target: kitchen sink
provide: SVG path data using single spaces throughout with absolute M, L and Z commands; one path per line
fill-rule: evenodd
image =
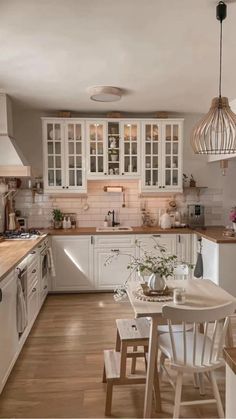
M 124 232 L 133 231 L 133 228 L 131 227 L 97 227 L 96 230 L 98 232 Z

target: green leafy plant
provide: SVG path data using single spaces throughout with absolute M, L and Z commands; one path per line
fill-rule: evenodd
M 53 209 L 52 214 L 54 222 L 55 221 L 62 221 L 63 219 L 63 214 L 60 209 Z
M 121 252 L 117 250 L 107 257 L 104 264 L 106 266 L 112 263 L 113 259 L 119 257 L 119 255 L 126 255 L 130 257 L 131 261 L 127 266 L 127 268 L 130 272 L 130 273 L 124 284 L 120 286 L 115 289 L 115 299 L 118 300 L 124 297 L 126 293 L 127 284 L 130 279 L 136 271 L 141 277 L 149 276 L 153 273 L 158 274 L 166 279 L 170 279 L 174 274 L 174 270 L 179 264 L 183 263 L 187 265 L 191 268 L 194 266 L 188 263 L 179 261 L 176 255 L 170 255 L 167 251 L 166 247 L 161 245 L 153 238 L 152 238 L 154 242 L 153 251 L 148 251 L 142 246 L 138 240 L 135 241 L 135 244 L 138 249 L 141 256 L 137 257 L 132 255 Z

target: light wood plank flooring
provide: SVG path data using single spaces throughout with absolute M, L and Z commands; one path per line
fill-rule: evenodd
M 115 338 L 115 318 L 133 317 L 133 313 L 129 303 L 115 303 L 112 294 L 89 294 L 53 295 L 48 297 L 40 313 L 0 397 L 0 418 L 104 418 L 105 386 L 102 382 L 103 356 L 103 348 L 114 348 Z M 113 417 L 137 418 L 142 416 L 144 396 L 144 385 L 135 386 L 118 386 L 114 388 L 113 408 Z M 161 384 L 162 407 L 163 412 L 159 414 L 153 412 L 153 416 L 161 418 L 172 417 L 174 392 L 166 379 Z M 214 405 L 208 406 L 182 408 L 182 416 L 187 418 L 194 417 L 208 418 L 218 416 Z M 193 397 L 199 397 L 197 390 L 193 389 L 191 376 L 186 379 L 184 389 L 184 396 L 187 400 Z M 218 374 L 221 393 L 224 399 L 224 375 L 223 371 Z

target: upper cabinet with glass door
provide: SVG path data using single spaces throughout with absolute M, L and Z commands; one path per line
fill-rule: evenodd
M 151 120 L 143 122 L 142 133 L 142 167 L 141 190 L 148 192 L 175 192 L 182 192 L 182 147 L 183 125 L 183 120 L 181 119 L 175 120 Z
M 44 188 L 45 192 L 55 193 L 60 192 L 76 192 L 78 193 L 86 191 L 85 170 L 84 130 L 84 125 L 83 121 L 65 120 L 43 118 L 43 129 L 44 169 Z
M 162 123 L 163 137 L 162 176 L 162 187 L 166 190 L 176 191 L 182 190 L 182 126 L 182 122 L 174 121 Z
M 98 122 L 99 121 L 89 121 L 86 125 L 86 134 L 87 150 L 88 166 L 87 168 L 88 174 L 95 178 L 96 177 L 103 177 L 106 172 L 107 174 L 107 165 L 106 160 L 107 162 L 106 148 L 105 137 L 106 123 L 102 121 Z
M 100 178 L 106 176 L 116 178 L 120 176 L 133 177 L 139 175 L 140 173 L 139 163 L 140 159 L 139 147 L 140 143 L 140 131 L 138 122 L 132 122 L 116 120 L 107 120 L 105 121 L 93 121 L 87 122 L 87 134 L 86 134 L 88 145 L 87 153 L 88 169 L 88 175 L 92 178 Z

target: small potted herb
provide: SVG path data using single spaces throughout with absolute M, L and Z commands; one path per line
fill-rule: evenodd
M 191 174 L 189 182 L 189 186 L 192 187 L 196 187 L 196 181 L 193 176 L 192 174 Z
M 55 209 L 57 208 L 53 209 L 52 214 L 53 218 L 54 226 L 55 229 L 59 229 L 62 228 L 63 213 L 62 213 L 60 209 Z
M 230 212 L 230 213 L 229 217 L 233 224 L 233 228 L 235 232 L 236 230 L 236 207 L 233 207 Z

